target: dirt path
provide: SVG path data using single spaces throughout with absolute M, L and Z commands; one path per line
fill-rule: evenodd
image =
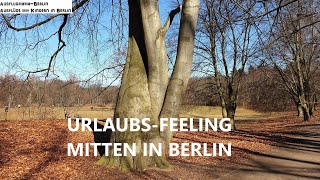
M 316 124 L 312 125 L 307 125 L 294 127 L 291 132 L 292 137 L 281 137 L 276 134 L 270 136 L 269 138 L 273 138 L 277 143 L 278 148 L 275 148 L 270 151 L 262 153 L 254 153 L 253 157 L 249 159 L 246 163 L 242 165 L 240 169 L 235 170 L 221 177 L 222 180 L 235 179 L 235 177 L 238 179 L 309 179 L 320 179 L 320 124 Z

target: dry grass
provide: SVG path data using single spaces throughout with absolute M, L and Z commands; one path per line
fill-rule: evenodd
M 49 120 L 60 119 L 64 119 L 64 108 L 62 107 L 22 107 L 20 108 L 11 108 L 9 112 L 7 114 L 3 111 L 0 112 L 0 120 L 6 120 L 4 119 L 11 120 L 40 120 L 44 119 Z M 78 107 L 69 107 L 68 106 L 67 111 L 73 118 L 77 113 L 81 117 L 93 118 L 97 118 L 102 119 L 108 117 L 112 117 L 113 115 L 113 109 L 111 105 L 107 105 L 109 106 L 101 107 L 94 107 L 90 106 Z
M 60 119 L 64 119 L 64 109 L 61 107 L 23 107 L 19 108 L 11 108 L 6 117 L 5 111 L 0 111 L 0 120 L 34 120 L 45 119 L 49 120 Z M 104 119 L 108 117 L 113 117 L 113 107 L 110 105 L 103 107 L 94 107 L 90 106 L 76 107 L 69 107 L 68 111 L 73 118 L 77 113 L 81 117 L 91 118 L 95 118 Z M 180 117 L 196 118 L 199 117 L 218 118 L 222 118 L 221 113 L 221 107 L 205 106 L 183 106 L 181 109 Z M 285 115 L 294 115 L 296 112 L 283 112 L 279 113 L 271 112 L 259 112 L 241 107 L 237 109 L 236 116 L 236 120 L 264 120 Z
M 183 106 L 181 109 L 180 117 L 184 117 L 193 118 L 199 117 L 218 118 L 222 118 L 221 112 L 221 108 L 220 107 L 206 106 Z M 240 107 L 238 107 L 236 113 L 236 120 L 263 120 L 270 119 L 275 117 L 279 117 L 285 115 L 292 115 L 296 112 L 259 112 L 252 110 Z

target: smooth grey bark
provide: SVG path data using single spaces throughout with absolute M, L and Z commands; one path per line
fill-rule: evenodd
M 194 43 L 197 20 L 198 19 L 199 1 L 197 0 L 185 0 L 182 7 L 182 14 L 180 22 L 180 29 L 179 34 L 177 55 L 176 60 L 173 71 L 166 93 L 165 99 L 160 116 L 163 117 L 178 117 L 181 103 L 183 95 L 187 86 L 191 71 L 193 58 L 194 48 Z M 162 137 L 168 142 L 172 138 L 172 133 L 168 130 L 166 130 Z
M 141 119 L 147 117 L 151 118 L 150 125 L 159 124 L 159 116 L 172 117 L 177 117 L 178 115 L 181 99 L 186 87 L 190 74 L 193 57 L 194 39 L 199 6 L 199 0 L 185 0 L 183 1 L 176 63 L 170 81 L 168 79 L 168 74 L 167 53 L 165 41 L 165 35 L 173 19 L 174 15 L 180 11 L 180 7 L 173 10 L 170 14 L 164 26 L 161 26 L 157 0 L 149 0 L 129 1 L 129 41 L 128 52 L 120 89 L 115 110 L 114 118 L 137 118 Z M 167 131 L 163 133 L 158 129 L 153 128 L 148 132 L 116 132 L 112 134 L 112 142 L 131 143 L 136 143 L 137 147 L 137 156 L 117 157 L 112 156 L 107 157 L 103 156 L 96 164 L 120 167 L 123 170 L 137 170 L 141 171 L 152 167 L 166 168 L 170 166 L 165 157 L 165 145 L 170 141 L 171 137 Z M 142 156 L 142 143 L 163 143 L 163 156 L 158 156 L 148 157 Z

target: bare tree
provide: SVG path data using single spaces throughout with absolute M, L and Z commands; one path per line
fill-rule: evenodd
M 317 80 L 316 73 L 319 69 L 319 54 L 320 50 L 319 43 L 320 38 L 319 33 L 319 16 L 317 11 L 319 8 L 319 1 L 308 1 L 298 0 L 298 1 L 284 8 L 273 21 L 277 21 L 277 25 L 274 29 L 273 36 L 268 45 L 267 53 L 269 58 L 278 71 L 288 92 L 290 93 L 297 107 L 298 115 L 303 116 L 305 121 L 308 121 L 314 113 L 317 97 L 315 86 Z
M 254 25 L 251 13 L 252 11 L 253 13 L 256 3 L 255 1 L 244 1 L 240 2 L 228 1 L 214 1 L 204 0 L 204 8 L 201 12 L 200 19 L 201 26 L 199 28 L 199 32 L 197 47 L 201 53 L 202 60 L 209 62 L 208 64 L 212 67 L 214 75 L 214 80 L 219 94 L 223 117 L 230 117 L 232 124 L 232 128 L 235 129 L 235 125 L 234 120 L 241 81 L 243 75 L 248 61 L 253 55 L 256 50 L 256 41 L 254 38 Z
M 167 20 L 162 27 L 158 7 L 158 1 L 143 1 L 137 2 L 129 1 L 129 43 L 127 59 L 115 111 L 115 117 L 135 117 L 140 118 L 147 117 L 151 117 L 151 124 L 159 124 L 159 117 L 177 117 L 183 94 L 187 85 L 192 65 L 194 38 L 197 20 L 199 5 L 199 1 L 195 0 L 185 0 L 181 6 L 171 11 Z M 176 63 L 170 81 L 168 81 L 168 75 L 167 52 L 165 42 L 165 36 L 174 17 L 174 15 L 181 11 L 182 7 L 182 12 L 180 26 L 179 39 Z M 140 150 L 137 157 L 113 157 L 107 162 L 117 164 L 120 162 L 122 169 L 135 169 L 142 170 L 149 166 L 156 166 L 162 168 L 167 167 L 169 163 L 165 160 L 165 156 L 155 157 L 142 157 L 142 153 Z M 157 130 L 146 133 L 148 134 L 130 132 L 118 133 L 113 134 L 113 141 L 116 142 L 128 141 L 135 142 L 140 146 L 142 142 L 154 143 L 169 142 L 172 135 L 168 130 L 163 133 Z
M 177 7 L 171 11 L 167 20 L 163 26 L 161 24 L 158 4 L 158 0 L 147 0 L 133 1 L 128 1 L 129 15 L 129 38 L 127 56 L 116 106 L 115 111 L 115 118 L 128 118 L 133 117 L 138 118 L 151 117 L 151 124 L 159 124 L 159 117 L 177 117 L 183 94 L 186 88 L 190 74 L 193 57 L 194 38 L 195 34 L 199 7 L 199 0 L 184 0 L 182 5 Z M 107 164 L 111 166 L 117 166 L 124 170 L 134 169 L 139 170 L 143 170 L 147 168 L 156 166 L 162 168 L 168 167 L 168 163 L 165 156 L 144 157 L 138 147 L 137 157 L 119 157 L 111 156 L 107 158 L 102 157 L 98 164 Z M 10 23 L 17 17 L 7 17 L 3 15 L 3 18 L 9 28 L 18 31 L 26 31 L 46 24 L 56 18 L 62 18 L 62 21 L 56 33 L 58 36 L 58 47 L 49 60 L 48 67 L 43 69 L 39 69 L 30 73 L 46 72 L 48 73 L 52 68 L 54 60 L 67 44 L 63 38 L 63 32 L 70 21 L 70 15 L 52 15 L 45 19 L 28 26 L 19 28 Z M 140 132 L 115 132 L 112 136 L 112 142 L 120 142 L 135 143 L 140 147 L 145 143 L 154 143 L 169 142 L 172 135 L 169 130 L 162 132 L 158 129 L 146 133 Z M 167 55 L 165 36 L 172 22 L 175 15 L 181 11 L 181 15 L 179 37 L 177 51 L 177 55 L 172 75 L 169 82 Z M 75 1 L 73 11 L 75 12 L 85 7 L 89 0 L 84 0 L 80 1 Z

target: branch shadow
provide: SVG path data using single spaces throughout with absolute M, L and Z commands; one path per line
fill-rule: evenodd
M 66 143 L 68 137 L 67 134 L 67 130 L 57 127 L 51 127 L 60 131 L 59 132 L 55 137 L 54 137 L 50 143 L 49 143 L 46 141 L 40 143 L 40 148 L 38 149 L 42 152 L 49 152 L 46 154 L 48 154 L 43 160 L 34 167 L 28 170 L 28 172 L 23 175 L 21 179 L 29 179 L 31 178 L 36 174 L 40 172 L 48 166 L 56 162 L 60 161 L 59 154 L 64 152 L 65 150 L 64 148 L 60 146 L 61 144 Z M 56 125 L 51 125 L 54 126 Z

